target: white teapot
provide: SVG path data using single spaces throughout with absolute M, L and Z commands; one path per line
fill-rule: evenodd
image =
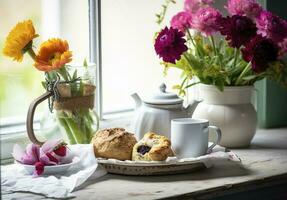
M 151 98 L 145 99 L 142 101 L 140 97 L 135 93 L 131 95 L 135 102 L 136 106 L 134 119 L 131 125 L 131 129 L 135 132 L 137 139 L 141 139 L 145 133 L 151 131 L 163 135 L 167 136 L 169 139 L 171 135 L 170 130 L 171 120 L 177 118 L 182 118 L 191 117 L 192 114 L 196 107 L 199 102 L 195 101 L 191 104 L 186 107 L 183 107 L 183 99 L 179 97 L 173 93 L 166 92 L 166 85 L 162 83 L 159 88 L 159 92 L 152 96 Z

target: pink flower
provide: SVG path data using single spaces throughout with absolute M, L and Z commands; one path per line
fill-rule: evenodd
M 201 8 L 197 11 L 195 15 L 193 15 L 192 26 L 204 35 L 207 36 L 209 36 L 213 34 L 218 31 L 219 25 L 218 27 L 218 23 L 222 17 L 222 16 L 219 11 L 211 7 L 206 7 L 208 8 Z
M 224 35 L 230 46 L 233 47 L 239 48 L 249 42 L 252 38 L 256 36 L 256 33 L 257 29 L 255 23 L 249 18 L 245 16 L 235 15 L 231 17 L 227 16 L 226 18 L 221 18 L 221 19 L 219 23 L 219 31 L 220 31 L 222 35 Z
M 55 165 L 61 163 L 61 159 L 66 155 L 66 147 L 67 146 L 63 145 L 63 141 L 60 139 L 52 139 L 54 140 L 49 140 L 45 142 L 42 146 L 40 150 L 40 156 L 39 160 L 46 165 Z M 60 151 L 57 149 L 61 148 Z M 65 150 L 61 149 L 64 148 Z
M 12 154 L 16 161 L 17 161 L 24 164 L 32 165 L 39 161 L 39 154 L 40 148 L 38 145 L 32 144 L 27 145 L 25 152 L 18 144 L 15 144 L 13 148 L 13 152 Z
M 287 36 L 287 21 L 283 19 L 276 15 L 273 15 L 271 12 L 267 11 L 262 11 L 258 17 L 256 19 L 256 23 L 258 30 L 258 34 L 260 34 L 264 37 L 266 37 L 273 40 L 276 43 L 282 42 Z
M 184 5 L 184 10 L 192 13 L 198 12 L 196 11 L 200 8 L 209 6 L 210 4 L 214 2 L 214 0 L 185 0 Z
M 186 29 L 191 28 L 192 20 L 191 14 L 189 12 L 183 11 L 178 13 L 174 16 L 173 16 L 170 22 L 171 26 L 172 27 L 179 30 L 183 32 L 185 32 Z
M 268 67 L 269 67 L 269 63 L 277 60 L 278 54 L 278 46 L 270 39 L 265 38 L 260 35 L 255 36 L 250 42 L 246 44 L 244 48 L 241 50 L 242 52 L 243 59 L 247 62 L 251 62 L 252 66 L 252 70 L 257 73 L 265 72 Z
M 252 19 L 258 16 L 262 10 L 262 7 L 254 0 L 228 0 L 228 2 L 226 6 L 225 7 L 230 15 L 237 15 L 246 16 L 252 18 Z
M 40 175 L 44 172 L 44 164 L 42 162 L 39 162 L 35 163 L 35 169 L 33 173 L 33 176 L 36 177 Z
M 176 60 L 180 60 L 182 54 L 188 50 L 187 46 L 185 44 L 186 40 L 184 38 L 184 33 L 178 30 L 171 27 L 169 28 L 165 27 L 158 35 L 155 41 L 154 47 L 156 52 L 159 57 L 163 59 L 164 62 L 174 63 L 175 65 L 176 61 Z
M 67 149 L 66 145 L 63 141 L 59 139 L 60 140 L 49 140 L 42 145 L 42 147 L 38 146 L 39 145 L 31 144 L 27 145 L 26 150 L 25 152 L 18 144 L 14 145 L 13 151 L 12 156 L 13 154 L 14 159 L 23 164 L 31 165 L 35 165 L 35 170 L 33 174 L 33 176 L 37 176 L 42 174 L 44 171 L 44 167 L 48 165 L 54 165 L 67 163 L 71 162 L 71 158 L 66 158 L 67 153 Z

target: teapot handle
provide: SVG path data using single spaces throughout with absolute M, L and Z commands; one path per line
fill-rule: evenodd
M 29 107 L 29 108 L 26 121 L 26 128 L 28 136 L 31 142 L 33 143 L 41 146 L 43 143 L 38 140 L 35 135 L 33 126 L 34 116 L 35 110 L 38 105 L 45 100 L 52 96 L 54 94 L 51 92 L 47 91 L 47 92 L 43 94 L 34 100 L 32 102 Z

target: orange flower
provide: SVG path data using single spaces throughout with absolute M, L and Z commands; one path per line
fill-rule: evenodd
M 3 50 L 4 55 L 5 55 L 12 58 L 20 63 L 23 59 L 23 54 L 30 51 L 33 51 L 32 48 L 33 39 L 39 36 L 35 33 L 35 29 L 31 20 L 24 20 L 26 21 L 19 22 L 9 33 L 6 39 L 5 44 Z
M 40 49 L 35 59 L 35 66 L 38 70 L 48 72 L 54 70 L 59 69 L 72 60 L 72 53 L 73 52 L 69 51 L 69 46 L 66 40 L 62 40 L 57 38 L 53 38 L 46 41 L 41 44 Z

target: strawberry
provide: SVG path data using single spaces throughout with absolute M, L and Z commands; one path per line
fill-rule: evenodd
M 60 146 L 54 150 L 54 153 L 59 156 L 63 157 L 66 156 L 66 151 L 67 149 L 65 145 L 62 145 Z

